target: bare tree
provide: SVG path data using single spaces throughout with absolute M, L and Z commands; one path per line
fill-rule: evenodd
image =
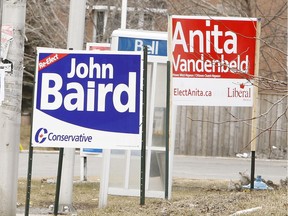
M 51 0 L 28 0 L 27 3 L 26 30 L 26 34 L 24 64 L 25 66 L 23 80 L 23 90 L 22 109 L 27 111 L 31 111 L 33 85 L 35 65 L 35 61 L 36 47 L 43 47 L 66 48 L 67 30 L 68 23 L 67 16 L 69 9 L 67 2 L 68 1 L 62 0 L 55 1 Z
M 247 0 L 212 0 L 208 1 L 204 0 L 184 0 L 180 1 L 168 0 L 169 10 L 171 14 L 188 15 L 228 16 L 247 17 L 260 17 L 262 25 L 261 32 L 261 38 L 257 39 L 261 41 L 260 54 L 260 62 L 259 75 L 256 77 L 249 77 L 254 80 L 254 84 L 258 87 L 260 95 L 259 104 L 261 104 L 260 111 L 258 118 L 259 122 L 257 139 L 259 138 L 258 144 L 267 147 L 271 157 L 271 150 L 273 145 L 277 147 L 281 154 L 287 155 L 287 69 L 287 0 L 278 0 L 273 2 L 262 0 L 255 0 L 251 1 Z M 189 120 L 194 122 L 199 122 L 199 127 L 205 124 L 214 124 L 216 128 L 222 127 L 216 125 L 223 125 L 223 130 L 231 129 L 231 125 L 240 124 L 250 126 L 251 122 L 250 114 L 243 116 L 243 112 L 236 109 L 223 108 L 231 116 L 224 119 L 215 118 L 215 114 L 211 120 L 203 117 L 209 115 L 201 112 L 201 116 L 189 117 L 188 108 L 184 108 L 180 110 L 179 116 L 186 115 Z M 250 142 L 246 142 L 239 151 L 246 149 Z M 262 151 L 267 155 L 267 150 Z M 274 138 L 270 138 L 278 136 L 278 139 Z M 186 153 L 190 150 L 186 148 Z
M 258 86 L 261 94 L 277 95 L 277 98 L 272 100 L 272 97 L 261 97 L 262 102 L 266 104 L 264 108 L 262 104 L 259 120 L 261 123 L 259 127 L 259 136 L 267 138 L 268 134 L 286 137 L 287 142 L 287 0 L 276 0 L 272 2 L 265 0 L 154 0 L 128 0 L 128 5 L 127 28 L 150 30 L 167 31 L 167 14 L 184 15 L 234 16 L 241 17 L 260 17 L 262 21 L 261 38 L 257 38 L 261 41 L 260 69 L 258 77 L 252 77 L 257 82 L 253 83 Z M 23 109 L 31 109 L 32 105 L 32 93 L 35 62 L 35 48 L 38 46 L 61 48 L 66 48 L 67 29 L 68 25 L 69 0 L 31 0 L 27 2 L 27 9 L 25 55 L 25 65 L 23 93 Z M 106 5 L 108 12 L 107 23 L 102 32 L 97 32 L 96 37 L 96 42 L 105 42 L 109 41 L 112 31 L 120 27 L 121 1 L 107 0 L 89 0 L 87 4 L 86 23 L 87 21 L 86 36 L 86 41 L 91 42 L 94 29 L 98 26 L 95 22 L 96 11 L 95 6 Z M 250 126 L 251 119 L 247 116 L 242 116 L 241 110 L 238 115 L 229 109 L 225 109 L 231 116 L 222 121 L 215 117 L 209 121 L 215 124 L 237 121 Z M 276 114 L 269 122 L 264 124 L 269 117 L 277 110 Z M 193 121 L 204 120 L 201 118 L 192 118 Z M 283 122 L 279 128 L 279 121 Z M 287 144 L 280 143 L 282 147 Z

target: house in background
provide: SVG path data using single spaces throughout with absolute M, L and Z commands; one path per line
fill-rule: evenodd
M 86 26 L 86 36 L 87 40 L 98 43 L 105 42 L 110 42 L 110 38 L 113 31 L 121 27 L 121 1 L 117 1 L 115 5 L 115 1 L 97 1 L 97 4 L 88 6 L 88 12 Z M 161 0 L 149 1 L 134 1 L 128 1 L 127 12 L 127 16 L 126 29 L 132 29 L 156 31 L 167 31 L 167 26 L 168 14 L 167 5 L 166 1 Z

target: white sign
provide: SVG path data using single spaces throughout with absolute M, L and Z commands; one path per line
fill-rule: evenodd
M 32 146 L 36 147 L 61 147 L 84 148 L 123 149 L 140 149 L 141 145 L 142 129 L 141 131 L 142 102 L 141 90 L 142 86 L 142 53 L 136 52 L 106 52 L 62 50 L 57 50 L 37 49 L 37 68 L 35 76 L 35 89 L 33 113 L 32 136 Z

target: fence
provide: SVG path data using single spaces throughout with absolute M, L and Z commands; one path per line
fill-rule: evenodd
M 251 116 L 252 108 L 242 107 L 197 107 L 179 106 L 177 110 L 177 117 L 175 141 L 175 154 L 205 156 L 234 156 L 239 153 L 250 152 L 251 128 Z M 258 133 L 256 156 L 264 158 L 275 158 L 282 159 L 287 158 L 287 96 L 272 94 L 259 94 L 258 103 L 259 104 Z

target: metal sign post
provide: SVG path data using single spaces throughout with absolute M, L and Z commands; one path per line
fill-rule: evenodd
M 142 120 L 142 138 L 141 157 L 141 175 L 140 180 L 141 178 L 140 185 L 140 205 L 144 205 L 145 203 L 145 193 L 146 183 L 145 178 L 146 174 L 145 169 L 146 171 L 146 116 L 147 110 L 146 112 L 147 102 L 147 52 L 147 46 L 144 46 L 144 57 L 143 82 L 143 102 L 142 106 L 143 111 Z
M 166 148 L 165 167 L 165 199 L 168 199 L 169 195 L 169 148 L 170 140 L 169 142 L 170 135 L 170 70 L 170 61 L 167 61 L 167 85 L 166 104 L 166 134 L 165 138 L 166 144 Z
M 255 82 L 253 88 L 254 88 L 253 103 L 252 117 L 251 136 L 251 140 L 252 138 L 251 145 L 251 172 L 250 176 L 251 180 L 250 187 L 251 190 L 254 189 L 255 166 L 255 151 L 256 153 L 257 130 L 258 120 L 257 122 L 258 110 L 259 108 L 257 103 L 258 91 L 258 86 L 255 85 Z M 261 23 L 261 19 L 258 19 L 256 31 L 256 44 L 255 63 L 255 72 L 254 76 L 256 77 L 258 76 L 259 68 L 259 62 L 260 42 Z
M 32 172 L 33 156 L 33 149 L 32 145 L 31 136 L 30 137 L 29 153 L 28 158 L 28 165 L 27 180 L 26 193 L 25 210 L 25 216 L 29 216 L 30 197 L 31 191 L 31 184 Z M 33 122 L 33 119 L 32 120 Z
M 59 200 L 60 191 L 61 183 L 62 168 L 63 160 L 63 154 L 64 150 L 65 149 L 61 148 L 59 150 L 59 155 L 58 168 L 57 179 L 56 186 L 56 190 L 54 206 L 54 215 L 57 215 L 58 214 Z

